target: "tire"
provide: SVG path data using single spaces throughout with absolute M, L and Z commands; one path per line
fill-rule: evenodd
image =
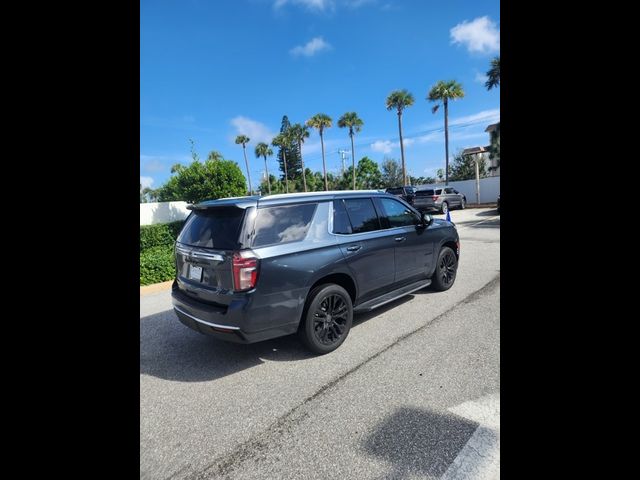
M 446 215 L 449 209 L 448 203 L 445 200 L 442 204 L 440 209 L 441 213 Z
M 439 291 L 447 291 L 454 283 L 456 278 L 458 262 L 454 251 L 449 247 L 443 246 L 438 255 L 436 267 L 434 273 L 431 278 L 432 282 L 431 285 L 434 290 Z
M 465 209 L 466 207 L 466 200 L 463 196 L 461 199 L 461 202 L 460 209 Z
M 309 293 L 298 331 L 299 338 L 306 348 L 317 354 L 325 354 L 337 349 L 345 340 L 353 323 L 353 308 L 351 298 L 347 291 L 339 285 L 333 284 L 324 284 L 315 288 Z M 323 318 L 322 312 L 333 309 L 333 315 L 329 316 L 328 322 L 326 314 Z M 336 312 L 340 312 L 341 316 L 336 316 Z

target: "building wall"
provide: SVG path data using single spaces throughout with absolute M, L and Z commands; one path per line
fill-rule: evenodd
M 174 202 L 164 202 L 142 203 L 140 205 L 140 225 L 148 225 L 162 223 L 166 223 L 185 219 L 190 212 L 186 207 L 189 203 L 182 201 L 176 201 Z

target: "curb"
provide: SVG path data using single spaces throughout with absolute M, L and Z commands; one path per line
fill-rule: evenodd
M 140 296 L 144 296 L 155 293 L 168 290 L 170 289 L 173 282 L 171 279 L 170 281 L 143 286 L 140 287 Z

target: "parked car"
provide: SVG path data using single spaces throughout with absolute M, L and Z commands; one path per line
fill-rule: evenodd
M 374 191 L 319 192 L 233 198 L 202 202 L 193 206 L 175 245 L 176 277 L 172 287 L 172 300 L 178 319 L 193 330 L 232 342 L 251 343 L 297 332 L 305 345 L 314 352 L 324 354 L 340 347 L 350 331 L 354 312 L 368 311 L 430 285 L 436 291 L 445 291 L 454 284 L 460 252 L 458 232 L 452 223 L 420 213 L 405 202 L 385 193 Z
M 387 188 L 385 193 L 388 193 L 404 200 L 411 205 L 413 205 L 416 189 L 416 187 L 410 186 L 406 186 L 402 187 Z
M 416 190 L 413 206 L 420 211 L 428 212 L 435 211 L 445 214 L 452 208 L 459 208 L 464 209 L 466 206 L 466 196 L 462 194 L 453 187 L 433 187 Z

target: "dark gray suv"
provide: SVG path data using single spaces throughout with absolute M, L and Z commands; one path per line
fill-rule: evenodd
M 420 211 L 430 212 L 434 211 L 446 214 L 450 209 L 455 208 L 465 209 L 466 205 L 466 196 L 455 189 L 451 187 L 444 187 L 431 187 L 416 190 L 413 203 L 413 206 Z
M 348 335 L 355 312 L 368 311 L 430 285 L 437 291 L 448 290 L 455 281 L 459 256 L 459 237 L 454 224 L 420 213 L 403 201 L 391 195 L 375 191 L 347 191 L 230 198 L 204 202 L 191 206 L 192 211 L 177 240 L 175 249 L 177 274 L 172 289 L 173 305 L 180 321 L 196 331 L 234 342 L 251 343 L 297 332 L 305 345 L 315 353 L 327 353 L 339 347 Z

